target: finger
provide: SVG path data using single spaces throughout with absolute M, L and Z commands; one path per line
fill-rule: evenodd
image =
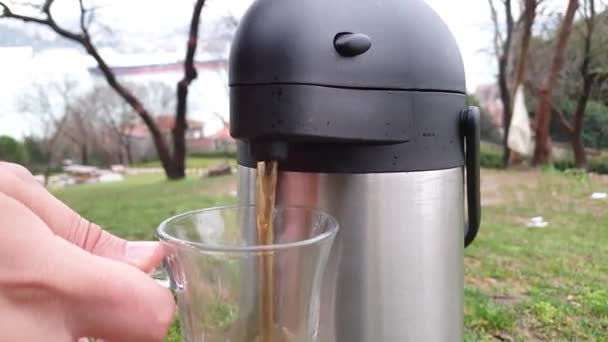
M 62 288 L 68 295 L 65 301 L 68 322 L 75 336 L 93 336 L 112 341 L 161 341 L 173 319 L 174 303 L 171 293 L 157 284 L 152 278 L 128 265 L 88 253 L 54 235 L 52 244 L 54 252 L 48 266 L 56 271 L 56 286 Z
M 30 182 L 39 185 L 41 185 L 34 177 L 28 169 L 23 166 L 18 164 L 1 161 L 0 162 L 0 168 L 4 168 L 10 171 L 22 180 L 26 182 Z
M 113 235 L 103 230 L 98 226 L 89 222 L 56 198 L 37 182 L 26 169 L 14 164 L 0 163 L 0 191 L 22 203 L 39 217 L 58 235 L 78 246 L 94 254 L 105 257 L 126 262 L 148 272 L 158 265 L 163 257 L 162 250 L 156 243 L 128 242 Z
M 39 217 L 58 235 L 70 241 L 75 243 L 81 247 L 94 252 L 94 248 L 98 245 L 98 240 L 102 239 L 101 232 L 94 227 L 88 228 L 91 224 L 60 201 L 58 200 L 45 189 L 39 186 L 35 186 L 33 182 L 29 181 L 23 170 L 20 170 L 16 165 L 4 163 L 0 165 L 0 191 L 22 203 L 32 211 Z M 104 241 L 99 241 L 104 244 L 115 243 L 124 245 L 124 241 L 113 240 L 108 242 Z M 91 232 L 92 233 L 77 237 L 75 233 L 81 231 Z

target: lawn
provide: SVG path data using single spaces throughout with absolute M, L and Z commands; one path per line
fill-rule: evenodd
M 225 162 L 225 158 L 219 157 L 188 157 L 186 160 L 186 167 L 192 169 L 206 169 L 223 164 Z M 146 162 L 135 164 L 134 163 L 133 167 L 138 168 L 161 168 L 160 161 L 149 161 L 151 162 Z M 228 160 L 232 166 L 236 166 L 236 161 L 232 158 Z
M 465 253 L 465 341 L 562 341 L 608 341 L 608 200 L 590 200 L 591 192 L 608 190 L 608 179 L 576 173 L 566 173 L 530 171 L 515 171 L 507 172 L 483 170 L 482 175 L 483 219 L 479 238 Z M 155 228 L 161 220 L 176 213 L 192 209 L 230 203 L 236 200 L 230 194 L 234 186 L 234 177 L 225 177 L 210 179 L 192 178 L 178 182 L 170 182 L 157 175 L 130 177 L 123 183 L 88 185 L 59 190 L 54 193 L 83 215 L 119 235 L 130 239 L 153 239 Z M 550 224 L 545 228 L 526 228 L 526 222 L 534 216 L 543 216 Z M 167 341 L 180 341 L 174 326 Z
M 55 195 L 77 211 L 83 216 L 99 224 L 119 236 L 131 239 L 155 239 L 155 229 L 162 220 L 181 212 L 207 207 L 232 203 L 236 200 L 230 193 L 232 189 L 232 177 L 208 178 L 190 177 L 182 181 L 166 181 L 163 176 L 159 175 L 144 175 L 127 177 L 126 181 L 118 183 L 82 185 L 55 191 Z
M 535 172 L 527 171 L 514 172 L 484 171 L 482 175 L 482 189 L 484 201 L 482 227 L 478 240 L 466 251 L 465 264 L 465 324 L 467 328 L 466 341 L 506 340 L 525 341 L 535 340 L 550 341 L 608 341 L 608 201 L 592 200 L 589 196 L 595 191 L 608 191 L 608 180 L 604 177 L 592 177 L 578 173 Z M 543 216 L 550 225 L 545 228 L 526 228 L 526 221 L 535 216 Z

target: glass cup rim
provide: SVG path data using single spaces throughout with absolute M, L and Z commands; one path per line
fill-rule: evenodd
M 181 239 L 171 235 L 166 230 L 167 226 L 172 222 L 184 217 L 218 211 L 243 209 L 245 208 L 249 209 L 257 207 L 254 205 L 228 205 L 224 206 L 217 206 L 183 212 L 168 218 L 161 222 L 157 229 L 157 236 L 161 242 L 192 248 L 203 251 L 216 252 L 231 252 L 238 253 L 255 252 L 274 251 L 309 246 L 319 243 L 337 234 L 339 230 L 339 223 L 336 218 L 327 212 L 317 208 L 302 206 L 279 206 L 275 209 L 282 210 L 294 209 L 310 211 L 323 216 L 330 220 L 328 228 L 324 232 L 309 238 L 283 243 L 276 243 L 264 245 L 239 246 L 233 245 L 222 246 L 209 244 Z

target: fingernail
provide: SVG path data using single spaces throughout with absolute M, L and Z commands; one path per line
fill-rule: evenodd
M 149 262 L 153 255 L 155 254 L 159 244 L 156 242 L 141 242 L 128 242 L 126 246 L 125 255 L 126 261 L 132 264 L 139 266 L 148 262 Z

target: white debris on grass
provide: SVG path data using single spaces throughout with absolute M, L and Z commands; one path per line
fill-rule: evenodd
M 120 182 L 124 180 L 124 176 L 123 175 L 119 173 L 109 172 L 104 172 L 98 177 L 97 181 L 100 183 Z
M 596 192 L 591 195 L 591 199 L 597 200 L 604 199 L 608 199 L 608 193 Z
M 536 217 L 529 219 L 531 220 L 527 223 L 527 227 L 532 228 L 543 228 L 548 226 L 550 224 L 546 221 L 545 221 L 543 217 L 539 216 L 540 217 Z

